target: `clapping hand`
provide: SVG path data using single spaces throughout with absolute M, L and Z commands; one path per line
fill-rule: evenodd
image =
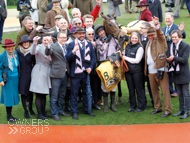
M 171 56 L 168 58 L 166 59 L 169 61 L 173 61 L 174 55 L 172 53 Z
M 178 28 L 182 33 L 184 29 L 184 27 L 185 25 L 183 21 L 182 21 L 180 25 L 180 27 L 178 24 Z
M 5 85 L 3 81 L 1 83 L 0 81 L 0 85 L 3 86 Z

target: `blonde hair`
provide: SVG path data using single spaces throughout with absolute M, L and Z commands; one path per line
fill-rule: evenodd
M 87 14 L 83 16 L 84 23 L 86 19 L 87 18 L 91 18 L 93 22 L 94 17 L 92 15 L 88 14 Z
M 131 38 L 134 34 L 135 35 L 138 37 L 138 43 L 143 47 L 141 42 L 140 39 L 139 34 L 136 32 L 132 32 L 129 39 L 128 44 L 131 42 Z

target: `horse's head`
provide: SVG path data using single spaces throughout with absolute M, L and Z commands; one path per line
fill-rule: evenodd
M 103 25 L 105 28 L 106 33 L 111 35 L 115 38 L 119 40 L 122 36 L 123 38 L 123 35 L 121 31 L 118 26 L 118 22 L 114 19 L 115 12 L 114 11 L 112 15 L 107 14 L 109 15 L 106 16 L 102 14 L 104 13 L 99 14 L 103 17 L 101 18 L 104 18 L 103 23 Z

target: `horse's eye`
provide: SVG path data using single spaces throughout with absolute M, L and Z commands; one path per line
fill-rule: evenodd
M 112 26 L 110 23 L 109 26 Z

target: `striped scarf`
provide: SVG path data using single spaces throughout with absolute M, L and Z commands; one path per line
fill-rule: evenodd
M 75 75 L 77 75 L 82 74 L 85 69 L 83 68 L 81 55 L 80 50 L 77 50 L 76 53 L 76 60 L 75 71 Z M 85 55 L 84 62 L 90 63 L 91 58 L 90 55 L 90 49 L 87 41 L 85 40 L 84 39 L 85 45 Z M 75 41 L 75 45 L 78 44 L 78 40 L 76 37 Z

